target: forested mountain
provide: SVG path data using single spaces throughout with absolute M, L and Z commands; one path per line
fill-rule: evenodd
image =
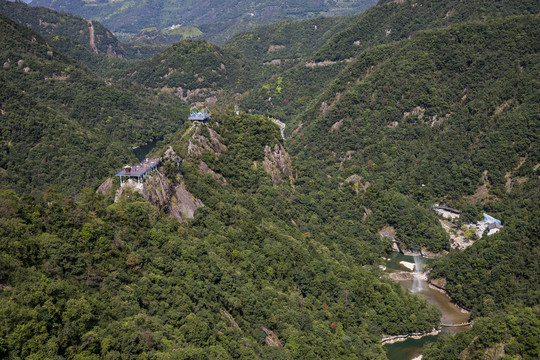
M 299 1 L 283 0 L 246 1 L 232 0 L 213 0 L 203 3 L 188 1 L 171 0 L 130 2 L 126 1 L 103 1 L 99 3 L 81 0 L 74 1 L 54 0 L 33 0 L 32 5 L 44 6 L 84 16 L 85 18 L 99 20 L 116 33 L 136 34 L 142 29 L 152 27 L 163 29 L 176 25 L 196 25 L 202 30 L 204 39 L 221 43 L 236 33 L 263 24 L 267 24 L 282 19 L 303 19 L 320 16 L 334 16 L 359 12 L 375 4 L 376 0 L 342 0 L 338 1 L 320 0 Z
M 539 356 L 540 318 L 537 310 L 530 308 L 508 307 L 503 310 L 492 308 L 489 316 L 476 319 L 472 330 L 460 333 L 453 336 L 444 336 L 436 343 L 429 344 L 423 353 L 423 359 L 430 360 L 449 360 L 454 359 L 471 360 L 489 357 L 502 359 L 507 358 L 537 359 Z
M 380 193 L 372 204 L 383 211 L 388 205 L 382 193 L 395 191 L 411 196 L 420 203 L 433 198 L 450 200 L 473 194 L 486 186 L 494 197 L 505 193 L 506 173 L 517 167 L 523 158 L 519 173 L 535 178 L 534 168 L 540 161 L 537 143 L 539 106 L 538 94 L 535 90 L 539 76 L 535 42 L 520 40 L 538 38 L 539 16 L 524 16 L 463 25 L 420 33 L 410 39 L 391 45 L 380 46 L 365 52 L 338 77 L 299 119 L 290 141 L 291 148 L 298 158 L 311 163 L 325 164 L 323 172 L 338 175 L 342 180 L 356 173 Z M 407 219 L 381 214 L 380 222 L 384 217 L 394 226 L 407 225 Z M 413 232 L 409 238 L 415 242 L 432 237 Z M 401 202 L 396 194 L 388 196 L 391 204 Z
M 314 236 L 311 231 L 317 227 L 301 225 L 301 208 L 290 205 L 295 192 L 285 174 L 285 181 L 273 183 L 277 163 L 267 148 L 282 148 L 278 128 L 264 117 L 228 114 L 218 116 L 209 124 L 183 129 L 174 136 L 171 145 L 184 159 L 176 174 L 173 163 L 166 162 L 163 169 L 170 181 L 182 183 L 205 206 L 198 210 L 192 223 L 181 223 L 161 215 L 136 192 L 113 203 L 113 195 L 103 196 L 86 189 L 78 203 L 50 191 L 41 196 L 18 198 L 13 192 L 3 192 L 0 197 L 3 231 L 1 236 L 0 349 L 2 356 L 18 357 L 58 355 L 68 357 L 102 358 L 119 357 L 194 358 L 324 358 L 385 359 L 379 340 L 382 333 L 392 334 L 431 329 L 438 323 L 439 312 L 418 298 L 406 293 L 371 264 L 384 248 L 378 236 L 365 232 L 360 240 L 350 239 L 347 246 Z
M 31 10 L 21 4 L 5 4 L 21 22 L 47 34 L 46 39 L 0 14 L 0 343 L 1 358 L 306 358 L 385 359 L 380 336 L 431 330 L 439 326 L 439 312 L 391 281 L 378 264 L 389 254 L 393 240 L 406 250 L 421 250 L 438 258 L 428 263 L 429 279 L 472 313 L 473 329 L 455 336 L 444 336 L 425 349 L 425 359 L 469 359 L 503 356 L 526 359 L 539 358 L 539 260 L 540 129 L 539 60 L 540 8 L 536 1 L 399 1 L 383 1 L 362 14 L 269 24 L 234 36 L 223 48 L 199 39 L 183 41 L 144 61 L 118 59 L 87 49 L 84 19 L 43 9 Z M 457 226 L 480 219 L 485 211 L 501 220 L 504 228 L 493 236 L 478 238 L 467 250 L 450 252 L 450 238 L 432 209 L 433 203 L 444 203 L 462 210 Z M 107 179 L 96 193 L 97 185 L 125 163 L 136 161 L 129 147 L 164 138 L 150 155 L 163 158 L 158 171 L 143 184 L 128 184 L 119 189 L 118 180 Z M 213 18 L 200 29 L 222 30 L 226 38 L 231 30 L 255 24 L 259 13 L 238 18 L 246 9 L 222 1 L 213 15 L 202 11 L 205 7 L 183 1 L 190 19 Z M 109 20 L 154 14 L 159 21 L 162 8 L 146 2 L 78 2 L 69 5 L 111 15 Z M 359 2 L 293 3 L 302 11 L 291 18 L 315 15 L 315 9 L 333 12 Z M 185 124 L 188 104 L 210 104 L 214 119 L 205 124 Z M 57 23 L 67 22 L 65 34 L 45 32 L 65 28 L 43 25 L 53 17 Z M 287 122 L 284 140 L 269 115 Z M 278 9 L 258 1 L 270 22 Z M 220 6 L 230 6 L 224 20 L 215 20 Z M 141 57 L 157 49 L 141 47 Z
M 283 61 L 309 57 L 309 55 L 326 43 L 331 37 L 351 24 L 357 18 L 353 15 L 348 16 L 332 17 L 323 17 L 301 21 L 295 21 L 285 20 L 263 26 L 259 26 L 252 30 L 242 32 L 236 35 L 224 44 L 224 47 L 239 51 L 249 59 L 260 62 L 267 62 L 277 59 Z
M 314 56 L 314 60 L 318 61 L 329 60 L 343 60 L 357 55 L 370 46 L 392 42 L 408 38 L 416 32 L 422 30 L 444 27 L 453 24 L 471 21 L 482 21 L 488 19 L 514 15 L 537 14 L 539 9 L 537 1 L 533 0 L 524 0 L 520 1 L 508 0 L 495 1 L 485 0 L 457 1 L 405 0 L 401 1 L 387 0 L 381 0 L 377 6 L 362 14 L 357 15 L 357 21 L 346 29 L 338 33 L 319 50 Z
M 158 55 L 142 62 L 134 63 L 116 75 L 118 79 L 128 79 L 150 88 L 172 93 L 185 101 L 192 103 L 200 101 L 214 105 L 224 89 L 230 93 L 244 92 L 253 87 L 264 75 L 255 65 L 240 54 L 226 49 L 222 49 L 215 45 L 203 40 L 186 40 L 173 45 Z
M 88 20 L 78 16 L 44 7 L 29 6 L 22 2 L 16 1 L 0 0 L 0 11 L 20 24 L 31 28 L 39 34 L 50 44 L 57 48 L 63 53 L 83 63 L 96 73 L 107 76 L 115 70 L 125 67 L 126 63 L 123 59 L 145 59 L 157 54 L 165 49 L 164 45 L 147 44 L 142 42 L 121 43 L 110 31 L 97 21 Z
M 20 191 L 41 190 L 52 184 L 58 185 L 59 189 L 72 192 L 84 185 L 91 185 L 130 157 L 128 146 L 141 144 L 175 130 L 180 126 L 185 116 L 185 106 L 172 96 L 151 93 L 135 87 L 125 88 L 100 79 L 73 60 L 60 53 L 33 31 L 19 25 L 0 13 L 0 72 L 1 146 L 2 184 L 10 184 Z
M 388 225 L 393 227 L 401 241 L 412 246 L 444 247 L 433 223 L 415 222 L 414 203 L 429 203 L 435 199 L 473 207 L 475 217 L 488 210 L 508 226 L 502 234 L 479 240 L 466 251 L 452 254 L 433 265 L 432 277 L 442 282 L 450 294 L 460 303 L 473 309 L 473 315 L 481 317 L 472 332 L 446 339 L 426 352 L 426 359 L 475 359 L 479 353 L 502 351 L 532 359 L 538 356 L 538 342 L 533 334 L 538 333 L 538 311 L 533 309 L 511 310 L 513 306 L 537 306 L 539 302 L 538 281 L 539 264 L 538 259 L 538 188 L 540 113 L 537 80 L 540 76 L 538 58 L 539 16 L 532 15 L 461 24 L 438 30 L 419 32 L 409 39 L 365 51 L 344 70 L 289 130 L 292 136 L 289 144 L 295 158 L 318 175 L 320 189 L 326 189 L 356 175 L 360 186 L 371 186 L 359 194 L 359 206 L 373 210 L 365 222 L 376 229 Z M 496 310 L 507 307 L 514 315 L 508 316 Z M 324 174 L 333 174 L 337 179 L 325 179 Z
M 270 43 L 261 42 L 256 34 L 245 36 L 241 34 L 226 43 L 227 47 L 241 51 L 250 59 L 260 59 L 262 53 L 267 52 L 266 58 L 274 60 L 281 59 L 286 63 L 291 54 L 301 53 L 302 57 L 294 67 L 275 75 L 272 79 L 253 91 L 244 101 L 246 108 L 273 116 L 288 121 L 298 115 L 313 98 L 318 96 L 323 88 L 329 84 L 352 60 L 368 48 L 382 44 L 391 43 L 413 36 L 420 30 L 438 28 L 466 21 L 481 20 L 518 14 L 537 14 L 540 10 L 537 2 L 533 0 L 521 1 L 500 1 L 494 2 L 489 0 L 455 1 L 409 0 L 405 1 L 381 1 L 375 6 L 362 13 L 354 15 L 346 21 L 351 23 L 344 29 L 333 33 L 337 28 L 330 29 L 323 37 L 331 37 L 314 51 L 306 51 L 310 46 L 303 47 L 301 52 L 296 50 L 296 43 L 312 43 L 314 38 L 309 34 L 318 33 L 312 29 L 306 34 L 306 22 L 296 22 L 287 26 L 283 36 L 269 35 L 264 37 L 274 40 Z M 280 28 L 270 26 L 268 33 L 281 35 Z M 280 91 L 272 91 L 279 85 Z M 257 49 L 257 53 L 246 49 Z M 274 53 L 270 48 L 279 50 Z
M 42 36 L 47 36 L 65 38 L 72 40 L 81 45 L 87 50 L 94 53 L 106 54 L 112 56 L 125 57 L 126 53 L 124 48 L 112 33 L 100 23 L 96 21 L 90 21 L 75 15 L 59 12 L 43 7 L 39 7 L 29 6 L 21 2 L 17 2 L 2 0 L 0 3 L 0 11 L 12 19 L 31 28 Z

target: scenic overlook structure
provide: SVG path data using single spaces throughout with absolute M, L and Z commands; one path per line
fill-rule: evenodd
M 119 177 L 122 185 L 130 179 L 136 179 L 138 183 L 142 183 L 147 175 L 156 171 L 160 161 L 160 158 L 156 158 L 152 159 L 146 159 L 141 163 L 137 164 L 133 166 L 127 165 L 120 171 L 115 175 Z
M 200 121 L 204 122 L 210 119 L 212 115 L 206 107 L 202 108 L 196 107 L 192 107 L 190 111 L 189 121 Z

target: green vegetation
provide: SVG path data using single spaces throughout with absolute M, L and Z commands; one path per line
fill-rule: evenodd
M 182 40 L 201 37 L 200 36 L 204 34 L 195 26 L 179 26 L 177 27 L 169 28 L 162 30 L 157 29 L 156 27 L 152 27 L 143 29 L 136 35 L 132 37 L 128 40 L 128 44 L 133 47 L 136 46 L 140 46 L 144 44 L 150 45 L 155 44 L 172 44 Z
M 185 106 L 173 97 L 165 94 L 155 94 L 130 85 L 122 86 L 98 79 L 94 74 L 80 67 L 77 62 L 60 53 L 30 29 L 21 26 L 0 14 L 0 58 L 3 65 L 0 70 L 1 143 L 0 167 L 2 171 L 1 183 L 13 185 L 18 191 L 42 190 L 51 185 L 56 185 L 61 190 L 74 193 L 84 185 L 93 185 L 132 156 L 128 148 L 162 136 L 178 128 L 187 114 Z
M 99 20 L 116 33 L 136 34 L 143 28 L 156 27 L 162 30 L 176 24 L 197 26 L 204 34 L 205 39 L 215 42 L 223 42 L 238 32 L 252 28 L 258 25 L 270 23 L 282 19 L 298 20 L 321 16 L 334 16 L 355 13 L 366 9 L 375 4 L 375 0 L 334 1 L 330 0 L 306 0 L 302 1 L 264 0 L 239 1 L 235 0 L 213 0 L 203 4 L 191 1 L 170 0 L 162 1 L 127 1 L 109 0 L 97 2 L 89 1 L 33 0 L 32 5 L 44 6 L 80 15 L 86 18 Z
M 158 55 L 148 60 L 134 64 L 116 76 L 120 79 L 126 78 L 148 87 L 176 94 L 187 102 L 204 101 L 208 98 L 219 96 L 223 90 L 230 93 L 247 91 L 264 75 L 264 71 L 256 71 L 261 69 L 236 52 L 225 50 L 203 40 L 186 40 L 173 45 Z
M 210 357 L 233 358 L 324 358 L 385 359 L 379 340 L 382 333 L 397 334 L 434 328 L 440 313 L 420 299 L 406 293 L 370 263 L 381 254 L 370 243 L 375 238 L 366 231 L 361 238 L 349 239 L 348 247 L 330 243 L 325 244 L 309 229 L 317 230 L 317 225 L 294 225 L 291 219 L 298 219 L 303 208 L 290 205 L 294 190 L 287 183 L 274 188 L 262 167 L 253 168 L 253 162 L 264 159 L 264 146 L 280 142 L 279 132 L 274 124 L 261 117 L 219 114 L 210 126 L 219 132 L 228 150 L 220 156 L 205 153 L 187 158 L 180 167 L 188 190 L 205 203 L 191 223 L 179 223 L 158 213 L 152 206 L 138 196 L 124 197 L 117 203 L 86 188 L 77 202 L 50 191 L 41 196 L 18 196 L 7 190 L 0 195 L 1 232 L 0 243 L 0 311 L 1 355 L 12 357 L 38 357 L 55 356 L 95 358 L 120 356 L 170 358 Z M 202 176 L 197 167 L 201 158 L 228 178 L 229 185 L 223 186 L 208 176 Z M 266 347 L 264 327 L 276 335 L 283 347 Z M 183 130 L 178 132 L 172 145 L 181 153 L 185 151 L 189 138 L 182 138 Z M 365 255 L 365 247 L 376 251 Z
M 283 93 L 279 95 L 274 95 L 270 102 L 262 88 L 266 83 L 260 84 L 245 100 L 244 104 L 247 109 L 277 117 L 288 123 L 301 113 L 312 100 L 320 95 L 347 65 L 346 61 L 356 58 L 364 51 L 378 45 L 394 43 L 415 36 L 420 30 L 440 28 L 453 24 L 476 20 L 483 21 L 487 19 L 520 14 L 536 14 L 540 10 L 535 0 L 521 1 L 494 1 L 486 0 L 464 1 L 449 1 L 410 0 L 402 2 L 398 1 L 384 1 L 360 14 L 336 19 L 316 19 L 304 22 L 282 23 L 268 26 L 266 36 L 257 36 L 262 33 L 257 29 L 245 34 L 240 34 L 225 44 L 228 48 L 240 51 L 251 60 L 286 58 L 301 56 L 294 64 L 294 69 L 279 70 L 277 76 L 281 76 L 284 82 Z M 270 45 L 285 45 L 273 53 L 266 54 Z M 321 21 L 320 31 L 307 26 L 311 22 Z M 321 65 L 307 68 L 306 63 Z M 320 44 L 317 34 L 326 40 Z M 349 25 L 341 31 L 341 25 Z M 313 52 L 313 44 L 317 48 Z M 265 39 L 273 40 L 267 43 Z
M 93 47 L 91 41 L 91 34 L 89 23 L 86 19 L 74 15 L 56 11 L 48 8 L 42 7 L 29 6 L 21 2 L 17 2 L 2 0 L 0 3 L 0 12 L 2 12 L 13 20 L 29 27 L 42 36 L 59 36 L 70 39 L 81 45 L 87 50 L 94 53 L 108 54 L 114 56 L 123 57 L 127 56 L 126 51 L 114 35 L 99 22 L 93 20 L 92 25 L 94 34 L 93 41 Z
M 183 37 L 183 39 L 191 38 L 195 38 L 200 36 L 203 34 L 197 27 L 193 26 L 181 26 L 176 28 L 170 29 L 166 29 L 162 32 L 167 35 L 178 35 Z
M 485 208 L 503 221 L 504 231 L 488 237 L 484 236 L 472 246 L 461 252 L 454 253 L 434 263 L 430 277 L 436 279 L 445 279 L 445 287 L 455 300 L 471 308 L 475 315 L 487 315 L 495 309 L 516 304 L 533 307 L 540 303 L 540 292 L 537 285 L 540 281 L 540 265 L 538 261 L 540 216 L 538 188 L 539 182 L 537 175 L 531 172 L 532 180 L 504 195 L 503 199 L 483 204 Z
M 0 282 L 0 358 L 329 358 L 384 359 L 380 335 L 429 330 L 437 326 L 439 313 L 418 298 L 405 293 L 375 265 L 390 251 L 390 240 L 378 232 L 394 237 L 402 248 L 429 250 L 443 255 L 430 264 L 431 276 L 460 304 L 471 309 L 475 323 L 472 331 L 445 337 L 425 350 L 425 359 L 471 359 L 503 352 L 507 358 L 538 358 L 539 248 L 540 109 L 538 43 L 540 36 L 540 9 L 536 1 L 382 1 L 364 14 L 275 23 L 236 35 L 222 48 L 202 40 L 185 40 L 167 48 L 153 44 L 168 32 L 168 39 L 200 35 L 195 28 L 184 25 L 171 31 L 158 30 L 176 23 L 190 24 L 174 14 L 178 4 L 159 2 L 69 2 L 98 14 L 106 11 L 122 30 L 128 16 L 177 16 L 163 25 L 146 23 L 137 44 L 120 44 L 96 21 L 98 55 L 89 44 L 87 21 L 81 18 L 21 4 L 1 3 L 24 27 L 0 14 Z M 177 174 L 173 163 L 166 163 L 160 171 L 205 204 L 190 221 L 177 222 L 154 208 L 137 193 L 129 193 L 114 204 L 111 190 L 105 197 L 94 192 L 97 185 L 126 162 L 135 160 L 129 147 L 164 137 L 152 155 L 160 156 L 170 145 L 183 161 Z M 234 32 L 280 17 L 297 18 L 331 15 L 360 2 L 294 2 L 273 9 L 266 1 L 249 10 L 225 1 L 212 8 L 224 18 L 196 27 L 208 38 L 224 40 Z M 466 250 L 447 254 L 451 243 L 431 207 L 436 201 L 463 210 L 458 226 L 477 220 L 484 211 L 503 221 L 504 229 L 495 235 L 478 239 Z M 212 103 L 213 121 L 203 125 L 184 124 L 188 102 Z M 277 182 L 268 172 L 272 165 L 286 167 L 285 181 Z M 287 122 L 285 141 L 267 115 Z M 142 62 L 106 56 L 109 47 L 126 58 L 144 58 L 165 50 Z M 196 20 L 208 16 L 202 6 L 182 15 Z M 243 111 L 238 116 L 229 110 L 237 103 Z
M 478 24 L 474 23 L 421 33 L 411 39 L 392 45 L 381 46 L 365 52 L 338 77 L 298 120 L 304 125 L 291 139 L 290 144 L 295 154 L 307 164 L 317 162 L 323 173 L 338 175 L 342 180 L 356 173 L 371 184 L 379 199 L 372 203 L 364 202 L 366 207 L 377 206 L 382 199 L 393 197 L 382 195 L 388 191 L 397 191 L 426 206 L 435 198 L 457 199 L 465 195 L 473 194 L 482 183 L 482 173 L 486 170 L 491 193 L 496 196 L 506 193 L 505 174 L 516 167 L 521 158 L 527 159 L 523 165 L 530 172 L 539 161 L 537 146 L 538 123 L 533 121 L 539 114 L 536 80 L 540 75 L 534 45 L 521 39 L 535 39 L 538 35 L 539 16 L 515 17 Z M 433 239 L 440 239 L 439 235 L 433 234 Z M 433 249 L 442 247 L 433 243 Z M 379 207 L 384 214 L 386 207 Z
M 295 21 L 285 20 L 263 26 L 259 26 L 252 30 L 242 32 L 236 35 L 224 44 L 224 47 L 239 51 L 249 59 L 262 62 L 277 59 L 293 59 L 301 57 L 307 57 L 317 49 L 328 41 L 329 37 L 348 26 L 355 19 L 354 15 L 346 16 L 326 18 L 318 18 L 302 21 Z
M 489 317 L 484 317 L 476 319 L 472 330 L 460 333 L 454 336 L 441 336 L 437 343 L 429 344 L 423 353 L 423 359 L 430 360 L 478 359 L 488 356 L 496 357 L 502 359 L 524 359 L 531 360 L 539 358 L 540 320 L 539 311 L 531 308 L 518 308 L 512 307 L 502 311 L 491 312 Z
M 411 0 L 400 1 L 382 0 L 376 6 L 371 8 L 364 13 L 357 15 L 355 23 L 337 34 L 313 55 L 314 60 L 320 61 L 327 60 L 344 60 L 358 55 L 363 51 L 371 46 L 393 42 L 406 39 L 419 31 L 430 29 L 446 27 L 452 24 L 483 20 L 514 15 L 538 14 L 538 3 L 534 0 L 515 1 L 511 0 L 492 1 L 488 0 L 451 1 Z

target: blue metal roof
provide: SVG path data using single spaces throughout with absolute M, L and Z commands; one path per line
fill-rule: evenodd
M 126 168 L 122 169 L 121 171 L 116 174 L 116 176 L 133 176 L 135 177 L 144 175 L 147 172 L 154 169 L 159 164 L 160 160 L 159 158 L 154 158 L 156 159 L 147 159 L 143 162 L 136 165 L 130 167 L 130 172 L 126 172 Z

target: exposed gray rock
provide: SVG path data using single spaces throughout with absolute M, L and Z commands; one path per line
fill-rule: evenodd
M 277 144 L 272 148 L 266 144 L 264 151 L 265 158 L 262 164 L 264 168 L 271 176 L 273 185 L 275 186 L 282 182 L 286 178 L 288 178 L 291 185 L 293 185 L 292 166 L 291 160 L 289 155 L 286 151 L 281 144 Z
M 188 144 L 188 150 L 187 157 L 200 154 L 204 152 L 210 152 L 214 154 L 219 155 L 224 152 L 227 151 L 227 147 L 221 142 L 221 138 L 217 132 L 211 128 L 207 127 L 210 137 L 210 139 L 200 134 L 200 129 L 197 127 Z
M 346 179 L 345 182 L 348 183 L 352 183 L 357 194 L 359 191 L 359 187 L 363 188 L 364 193 L 371 185 L 370 183 L 366 181 L 363 185 L 362 181 L 363 179 L 361 176 L 357 175 L 352 175 Z
M 227 151 L 227 147 L 221 142 L 222 140 L 221 136 L 213 129 L 209 127 L 210 128 L 208 128 L 212 143 L 213 150 L 217 153 L 219 154 L 224 152 Z
M 266 335 L 265 341 L 268 346 L 273 347 L 283 347 L 283 346 L 276 334 L 270 330 L 264 327 L 260 327 Z
M 169 147 L 165 152 L 162 158 L 162 163 L 164 164 L 170 161 L 174 164 L 176 174 L 179 171 L 182 160 L 176 153 L 170 145 Z
M 111 178 L 109 178 L 103 182 L 98 188 L 96 191 L 96 193 L 103 195 L 109 193 L 112 188 L 113 184 L 113 179 Z
M 179 220 L 183 220 L 194 217 L 194 212 L 199 208 L 204 206 L 201 200 L 194 197 L 186 188 L 181 175 L 177 175 L 177 182 L 173 184 L 168 181 L 167 177 L 158 172 L 153 175 L 148 177 L 144 183 L 140 184 L 132 180 L 127 181 L 118 191 L 116 195 L 115 203 L 123 196 L 127 189 L 140 193 L 148 201 L 154 206 L 168 215 Z
M 199 208 L 204 206 L 201 200 L 194 197 L 186 188 L 181 175 L 177 175 L 177 184 L 171 184 L 165 176 L 159 172 L 148 178 L 143 185 L 142 194 L 148 201 L 159 209 L 164 211 L 168 215 L 180 220 L 194 217 L 194 212 Z
M 226 185 L 228 184 L 226 179 L 220 174 L 215 173 L 205 162 L 201 161 L 199 164 L 199 171 L 204 175 L 208 174 L 212 176 L 212 177 L 222 185 Z

